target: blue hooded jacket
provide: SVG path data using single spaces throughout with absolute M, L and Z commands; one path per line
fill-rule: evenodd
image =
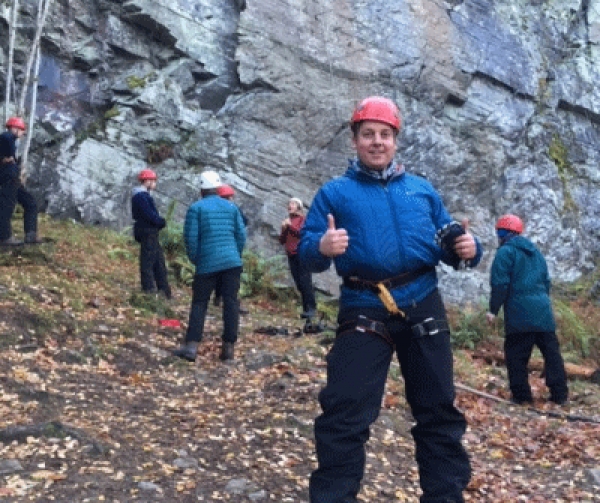
M 541 253 L 531 241 L 522 236 L 517 236 L 508 240 L 498 248 L 492 265 L 490 278 L 491 292 L 489 311 L 496 316 L 502 306 L 504 310 L 504 322 L 506 334 L 525 332 L 552 332 L 556 328 L 549 294 L 551 283 L 546 261 Z
M 184 229 L 184 237 L 187 254 L 191 262 L 195 264 L 197 274 L 206 274 L 242 266 L 242 254 L 246 239 L 246 230 L 240 210 L 236 205 L 215 194 L 210 194 L 192 204 L 188 209 L 185 220 Z
M 456 267 L 458 263 L 456 256 L 444 252 L 435 242 L 436 232 L 452 221 L 437 192 L 429 182 L 421 177 L 408 174 L 399 165 L 394 175 L 385 182 L 376 179 L 361 171 L 354 159 L 344 175 L 327 182 L 317 193 L 312 203 L 302 230 L 299 251 L 300 260 L 313 272 L 322 272 L 328 269 L 333 259 L 337 273 L 341 276 L 356 276 L 364 280 L 379 281 L 429 266 L 434 267 L 441 261 Z M 437 277 L 434 269 L 408 284 L 391 290 L 398 307 L 405 307 L 422 300 L 437 288 Z M 349 245 L 345 253 L 332 259 L 321 254 L 319 250 L 320 239 L 327 231 L 327 214 L 332 214 L 337 228 L 345 228 L 349 237 Z M 340 308 L 351 307 L 385 309 L 377 295 L 368 290 L 355 290 L 341 286 Z M 481 245 L 477 239 L 477 254 L 467 265 L 472 268 L 480 261 L 482 254 Z

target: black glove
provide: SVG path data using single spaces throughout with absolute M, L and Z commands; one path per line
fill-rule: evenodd
M 437 231 L 435 239 L 437 245 L 448 254 L 452 256 L 452 261 L 457 263 L 454 266 L 455 269 L 459 269 L 462 261 L 454 249 L 455 242 L 456 238 L 466 233 L 462 225 L 456 221 L 452 221 Z

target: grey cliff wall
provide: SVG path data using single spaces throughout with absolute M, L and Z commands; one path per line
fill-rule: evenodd
M 250 219 L 250 246 L 268 254 L 281 253 L 276 237 L 288 197 L 297 195 L 309 203 L 321 183 L 343 172 L 351 151 L 347 123 L 354 104 L 366 95 L 383 93 L 399 102 L 404 118 L 398 158 L 410 170 L 424 173 L 440 191 L 455 218 L 467 217 L 488 251 L 479 270 L 460 274 L 440 268 L 443 292 L 450 302 L 478 301 L 487 293 L 487 273 L 495 247 L 493 224 L 499 215 L 510 210 L 526 218 L 527 232 L 546 254 L 554 279 L 570 281 L 591 270 L 600 253 L 599 159 L 600 101 L 600 0 L 401 0 L 380 3 L 351 0 L 65 0 L 54 3 L 44 36 L 37 123 L 30 163 L 32 189 L 48 214 L 121 229 L 129 225 L 129 193 L 137 172 L 151 160 L 160 177 L 158 201 L 162 209 L 175 198 L 180 219 L 198 192 L 198 173 L 208 167 L 216 168 L 238 191 L 238 201 Z M 27 45 L 32 38 L 36 1 L 22 1 L 16 80 L 21 81 Z M 7 56 L 8 0 L 0 1 L 0 90 L 4 96 Z M 332 272 L 318 276 L 319 286 L 335 291 L 338 283 Z

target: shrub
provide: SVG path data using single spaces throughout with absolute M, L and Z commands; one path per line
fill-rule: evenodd
M 469 308 L 461 310 L 453 316 L 449 316 L 451 327 L 451 339 L 454 347 L 468 349 L 474 349 L 478 343 L 482 342 L 491 337 L 492 333 L 489 326 L 487 325 L 486 314 L 487 310 L 483 305 L 476 308 Z
M 157 164 L 162 162 L 169 158 L 173 157 L 174 153 L 174 150 L 172 145 L 166 142 L 159 142 L 159 143 L 148 146 L 147 150 L 147 154 L 146 158 L 148 163 L 153 164 Z
M 280 284 L 287 273 L 287 268 L 285 259 L 282 255 L 278 255 L 267 258 L 259 252 L 256 252 L 246 249 L 243 254 L 243 269 L 241 281 L 240 297 L 260 296 L 262 295 L 274 300 L 280 299 L 289 295 L 284 291 L 288 290 Z
M 584 358 L 590 356 L 592 345 L 592 341 L 595 336 L 595 329 L 587 326 L 580 315 L 578 315 L 568 303 L 561 300 L 555 299 L 553 305 L 556 317 L 557 327 L 557 332 L 564 349 L 574 351 Z

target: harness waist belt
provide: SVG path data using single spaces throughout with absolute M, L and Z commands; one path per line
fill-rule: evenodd
M 379 292 L 378 284 L 382 284 L 389 290 L 406 285 L 423 275 L 435 271 L 435 267 L 431 266 L 424 266 L 422 268 L 380 281 L 363 280 L 355 276 L 349 276 L 343 277 L 343 285 L 351 289 L 358 290 L 370 290 L 376 293 Z

